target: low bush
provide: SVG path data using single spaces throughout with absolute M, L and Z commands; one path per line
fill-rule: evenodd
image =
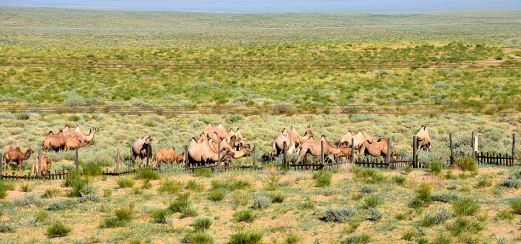
M 255 220 L 256 216 L 255 216 L 254 212 L 248 209 L 245 209 L 234 213 L 233 216 L 235 221 L 238 222 L 244 222 L 251 223 Z
M 496 213 L 496 218 L 506 220 L 512 220 L 514 217 L 513 213 L 511 212 L 513 211 L 507 210 L 501 210 Z
M 102 175 L 103 171 L 100 165 L 99 165 L 95 163 L 88 163 L 83 166 L 83 175 L 94 177 Z
M 367 194 L 372 193 L 376 191 L 374 187 L 370 185 L 364 185 L 360 190 L 360 192 Z
M 252 231 L 239 231 L 232 235 L 230 240 L 230 244 L 252 244 L 261 243 L 263 234 L 264 233 Z
M 20 188 L 22 192 L 31 192 L 33 188 L 33 186 L 31 184 L 25 183 L 21 185 Z
M 513 213 L 519 215 L 521 215 L 521 198 L 516 198 L 518 199 L 511 200 L 509 204 L 511 208 Z
M 151 210 L 149 213 L 154 223 L 158 223 L 162 224 L 167 223 L 168 219 L 167 218 L 173 213 L 169 210 L 171 209 L 154 209 L 156 210 Z
M 402 175 L 396 175 L 398 176 L 393 176 L 392 178 L 393 182 L 397 184 L 398 185 L 402 186 L 406 184 L 407 182 L 407 177 L 406 177 Z
M 422 236 L 422 233 L 420 232 L 416 229 L 410 229 L 406 231 L 402 234 L 402 239 L 407 241 L 411 241 Z
M 181 192 L 183 188 L 184 188 L 182 183 L 181 182 L 168 180 L 169 181 L 163 181 L 161 185 L 158 190 L 160 192 L 158 193 L 162 193 L 175 194 Z
M 348 208 L 341 208 L 339 209 L 327 209 L 324 216 L 321 219 L 322 221 L 327 222 L 333 222 L 344 223 L 348 221 L 355 216 L 356 213 L 354 209 Z
M 367 210 L 369 210 L 369 217 L 367 219 L 371 221 L 376 221 L 380 220 L 383 216 L 383 215 L 382 211 L 381 213 L 378 209 L 371 207 Z
M 105 228 L 109 228 L 120 227 L 124 226 L 131 221 L 134 215 L 134 212 L 132 204 L 131 206 L 127 207 L 120 208 L 115 210 L 114 213 L 115 216 L 105 218 L 103 222 L 100 227 Z
M 201 177 L 212 177 L 213 171 L 212 173 L 212 169 L 208 168 L 201 168 L 197 169 L 194 169 L 193 172 L 194 176 Z
M 105 188 L 103 191 L 103 196 L 106 197 L 111 197 L 112 195 L 112 191 L 113 193 L 112 189 L 108 188 Z
M 429 165 L 429 172 L 433 175 L 437 176 L 441 174 L 443 167 L 442 162 L 438 160 L 433 160 Z
M 270 196 L 272 203 L 281 203 L 285 200 L 286 196 L 281 193 L 274 193 L 270 194 Z
M 354 178 L 356 180 L 360 180 L 366 183 L 379 183 L 385 181 L 386 179 L 382 172 L 375 170 L 377 169 L 355 167 L 353 168 Z
M 252 206 L 253 209 L 265 209 L 271 206 L 272 202 L 272 200 L 266 196 L 262 195 L 261 195 L 254 198 L 254 202 Z
M 514 188 L 516 189 L 521 188 L 521 182 L 517 179 L 515 177 L 509 176 L 509 177 L 498 184 L 498 186 L 508 188 Z
M 447 226 L 447 228 L 451 233 L 452 235 L 457 236 L 463 233 L 470 234 L 474 234 L 480 232 L 483 228 L 483 226 L 477 221 L 472 218 L 468 217 L 460 217 L 455 220 L 455 222 Z
M 0 181 L 0 199 L 4 199 L 7 195 L 7 191 L 9 190 L 11 191 L 15 189 L 14 183 L 5 181 Z
M 197 244 L 210 244 L 214 243 L 214 240 L 210 233 L 209 233 L 206 231 L 196 231 L 194 232 L 190 232 L 186 234 L 183 240 L 184 243 Z
M 293 232 L 291 232 L 285 235 L 285 239 L 284 243 L 287 244 L 296 244 L 301 242 L 302 238 L 297 234 Z
M 79 202 L 75 200 L 70 199 L 67 199 L 63 200 L 52 202 L 48 205 L 47 209 L 51 211 L 57 211 L 71 209 L 75 208 Z
M 411 202 L 409 204 L 410 207 L 415 208 L 419 208 L 429 206 L 432 201 L 431 194 L 431 189 L 432 189 L 431 185 L 427 184 L 422 184 L 416 189 L 415 194 L 415 196 Z
M 41 198 L 52 198 L 58 196 L 60 194 L 60 190 L 59 189 L 51 188 L 50 189 L 46 189 L 42 195 L 41 194 Z
M 208 199 L 212 201 L 221 201 L 225 198 L 226 192 L 224 190 L 218 189 L 220 190 L 212 190 L 209 195 Z
M 380 198 L 376 196 L 367 196 L 365 199 L 365 201 L 366 207 L 370 208 L 374 208 L 378 206 L 381 202 Z
M 331 185 L 332 177 L 332 173 L 328 171 L 319 171 L 315 173 L 313 177 L 315 180 L 315 186 L 320 187 L 324 187 L 329 186 Z
M 459 199 L 460 197 L 460 195 L 456 192 L 444 192 L 437 194 L 433 194 L 431 198 L 432 198 L 433 201 L 439 202 L 450 203 Z
M 456 159 L 456 165 L 463 171 L 477 171 L 479 167 L 478 163 L 477 162 L 473 157 L 469 156 L 463 156 L 465 157 L 460 157 Z
M 195 191 L 199 192 L 204 190 L 204 185 L 203 185 L 195 180 L 189 180 L 184 188 L 188 190 Z
M 116 181 L 118 186 L 121 188 L 131 188 L 134 184 L 135 183 L 132 179 L 128 178 L 118 178 Z
M 16 232 L 16 228 L 12 223 L 0 222 L 0 233 L 14 233 Z
M 450 211 L 444 208 L 442 208 L 437 211 L 428 213 L 424 216 L 420 222 L 420 225 L 424 227 L 431 227 L 429 226 L 440 224 L 451 218 L 453 215 Z
M 23 197 L 23 198 L 15 200 L 15 205 L 22 207 L 39 206 L 41 206 L 45 204 L 46 202 L 42 199 L 35 195 L 27 195 Z
M 191 204 L 188 198 L 189 198 L 189 195 L 187 194 L 181 194 L 169 205 L 169 209 L 175 213 L 180 212 L 181 212 Z
M 61 237 L 66 236 L 70 233 L 72 229 L 61 222 L 59 221 L 54 221 L 47 229 L 47 234 L 49 238 Z
M 46 220 L 47 220 L 49 216 L 48 212 L 42 209 L 38 211 L 35 215 L 35 221 L 39 222 L 37 223 L 42 223 Z
M 211 217 L 203 216 L 199 216 L 195 217 L 191 225 L 196 231 L 204 231 L 209 229 L 213 223 L 213 219 Z
M 138 171 L 135 176 L 135 179 L 148 180 L 156 180 L 160 179 L 160 175 L 158 172 L 153 170 L 149 168 L 145 168 Z
M 485 177 L 480 177 L 478 180 L 477 185 L 476 183 L 475 188 L 483 188 L 490 187 L 492 184 L 490 177 L 484 176 Z
M 453 202 L 452 204 L 452 208 L 456 215 L 461 216 L 466 216 L 473 215 L 477 213 L 479 209 L 479 206 L 476 200 L 472 198 L 468 197 L 464 197 Z
M 141 188 L 144 189 L 150 189 L 152 186 L 151 182 L 149 182 L 151 181 L 147 179 L 145 180 L 144 180 Z
M 364 244 L 369 243 L 371 239 L 371 235 L 369 233 L 365 232 L 361 232 L 361 233 L 354 234 L 349 236 L 344 240 L 340 243 L 345 244 Z

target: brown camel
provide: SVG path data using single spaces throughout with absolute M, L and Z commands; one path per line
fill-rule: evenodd
M 417 149 L 428 150 L 429 150 L 431 145 L 431 141 L 430 136 L 427 130 L 426 126 L 422 126 L 416 135 L 417 145 Z
M 345 134 L 342 137 L 339 143 L 339 145 L 343 143 L 346 144 L 347 147 L 351 147 L 351 143 L 354 141 L 354 148 L 356 151 L 357 149 L 360 154 L 360 149 L 365 142 L 372 143 L 373 139 L 369 134 L 363 131 L 359 131 L 355 133 L 350 131 Z
M 5 161 L 9 164 L 9 163 L 14 162 L 16 163 L 18 169 L 22 168 L 23 161 L 27 160 L 31 155 L 33 151 L 32 151 L 31 147 L 24 152 L 23 153 L 19 147 L 13 148 L 11 145 L 6 152 L 4 156 Z
M 372 143 L 364 142 L 360 150 L 362 156 L 363 155 L 370 155 L 374 157 L 379 157 L 381 156 L 385 158 L 387 154 L 388 146 L 388 140 L 384 138 L 381 138 L 376 141 L 372 140 L 374 141 Z M 395 160 L 397 159 L 398 154 L 391 149 L 391 158 Z
M 50 175 L 50 171 L 52 164 L 52 163 L 48 158 L 48 156 L 44 154 L 40 156 L 41 168 L 41 174 L 44 175 Z M 32 173 L 33 175 L 37 175 L 38 159 L 37 157 L 32 167 Z
M 167 163 L 171 164 L 175 162 L 180 162 L 184 161 L 184 153 L 177 155 L 176 151 L 174 147 L 170 148 L 160 148 L 156 153 L 154 156 L 153 162 L 153 166 L 154 168 L 158 167 L 161 163 Z
M 150 151 L 148 155 L 147 152 L 147 148 L 150 147 L 151 150 L 151 145 L 153 138 L 149 135 L 138 138 L 138 139 L 135 140 L 131 148 L 132 157 L 131 160 L 133 163 L 138 156 L 141 160 L 139 167 L 143 167 L 143 159 L 146 157 L 151 157 L 152 153 L 150 149 Z
M 351 149 L 347 147 L 345 143 L 340 144 L 339 147 L 335 147 L 328 141 L 324 135 L 322 135 L 319 141 L 312 138 L 303 143 L 299 153 L 299 156 L 296 163 L 300 163 L 303 158 L 309 153 L 314 156 L 320 156 L 321 150 L 321 142 L 323 142 L 323 154 L 327 156 L 328 155 L 333 155 L 335 161 L 339 157 L 349 157 L 352 153 Z
M 94 135 L 100 130 L 96 128 L 92 128 L 89 130 L 89 134 L 84 134 L 78 126 L 73 130 L 66 126 L 63 130 L 62 128 L 63 134 L 66 137 L 76 138 L 79 141 L 82 146 L 81 147 L 88 145 L 94 138 Z
M 217 162 L 220 160 L 221 162 L 228 161 L 233 157 L 233 154 L 229 147 L 225 146 L 220 148 L 220 154 L 217 147 L 218 143 L 213 141 L 213 139 L 209 139 L 206 141 L 199 143 L 193 137 L 188 146 L 188 155 L 189 163 L 203 164 L 203 165 Z
M 63 135 L 63 131 L 60 130 L 59 132 L 55 134 L 51 130 L 48 134 L 44 139 L 43 146 L 44 150 L 48 152 L 49 149 L 57 151 L 62 150 L 65 148 L 65 136 Z
M 272 152 L 271 156 L 274 157 L 280 155 L 283 151 L 283 147 L 285 141 L 286 143 L 286 153 L 291 154 L 297 151 L 304 142 L 312 138 L 313 134 L 309 129 L 304 134 L 304 136 L 300 136 L 300 135 L 292 126 L 290 132 L 285 128 L 281 132 L 277 138 L 276 138 L 272 144 Z

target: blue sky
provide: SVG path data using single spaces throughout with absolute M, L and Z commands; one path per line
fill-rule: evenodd
M 120 10 L 145 11 L 180 11 L 213 12 L 255 13 L 264 12 L 320 12 L 324 13 L 349 12 L 400 13 L 443 12 L 501 11 L 521 11 L 521 0 L 313 0 L 194 0 L 190 1 L 184 0 L 75 0 L 0 0 L 0 7 L 45 7 L 87 9 Z

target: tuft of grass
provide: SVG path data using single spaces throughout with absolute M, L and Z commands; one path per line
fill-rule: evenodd
M 328 171 L 319 171 L 314 174 L 313 177 L 315 180 L 315 186 L 320 187 L 324 187 L 329 186 L 331 185 L 332 177 L 332 173 Z
M 191 225 L 193 227 L 195 231 L 205 231 L 209 229 L 213 223 L 213 219 L 211 217 L 205 216 L 198 216 L 196 217 L 195 217 Z
M 132 179 L 128 178 L 118 178 L 116 181 L 118 186 L 121 188 L 131 188 L 134 184 L 135 183 Z
M 136 174 L 134 178 L 137 180 L 137 179 L 146 180 L 156 180 L 160 179 L 160 174 L 156 171 L 153 170 L 149 168 L 145 168 L 140 170 L 136 173 Z
M 458 200 L 457 200 L 452 203 L 452 208 L 456 215 L 461 216 L 468 216 L 473 215 L 477 213 L 479 209 L 479 206 L 476 200 L 470 197 L 464 197 Z
M 301 242 L 302 238 L 295 233 L 293 232 L 291 232 L 287 234 L 286 233 L 284 243 L 287 244 L 296 244 Z
M 83 166 L 83 175 L 87 176 L 94 177 L 102 175 L 103 170 L 102 170 L 101 166 L 95 163 L 88 163 Z
M 521 198 L 516 198 L 518 199 L 511 200 L 509 204 L 511 208 L 513 213 L 519 215 L 521 215 Z
M 246 206 L 249 202 L 250 198 L 249 198 L 248 194 L 240 192 L 236 192 L 232 194 L 232 201 L 235 207 L 242 206 Z
M 181 194 L 169 205 L 169 209 L 175 213 L 177 212 L 181 212 L 191 204 L 188 198 L 190 196 L 187 194 Z
M 463 156 L 465 157 L 460 157 L 456 159 L 456 165 L 463 171 L 469 171 L 474 172 L 478 170 L 479 166 L 477 162 L 473 157 L 469 156 Z
M 112 196 L 112 191 L 113 193 L 112 189 L 108 188 L 105 188 L 103 191 L 103 195 L 104 197 L 108 197 Z
M 60 195 L 60 190 L 58 189 L 53 188 L 49 188 L 48 190 L 47 188 L 41 196 L 41 198 L 45 198 L 46 199 L 55 197 L 59 195 Z
M 432 200 L 431 194 L 432 186 L 428 184 L 423 183 L 425 184 L 422 184 L 417 188 L 415 192 L 415 196 L 411 202 L 410 201 L 409 206 L 412 208 L 419 208 L 429 206 L 432 201 Z
M 261 243 L 263 235 L 263 233 L 254 231 L 240 231 L 233 234 L 230 239 L 230 244 L 252 244 Z
M 225 198 L 226 192 L 223 190 L 219 189 L 217 190 L 213 190 L 211 191 L 209 196 L 208 199 L 212 201 L 221 201 Z
M 441 161 L 437 160 L 433 161 L 432 161 L 429 166 L 429 171 L 432 175 L 439 176 L 441 174 L 443 167 Z
M 274 193 L 270 194 L 270 196 L 272 203 L 281 203 L 285 200 L 286 196 L 281 193 Z
M 8 222 L 9 223 L 1 222 L 0 223 L 0 233 L 15 233 L 17 229 L 12 223 Z
M 381 202 L 380 198 L 377 196 L 367 196 L 365 199 L 365 201 L 366 207 L 370 208 L 374 208 L 378 206 Z
M 190 232 L 186 234 L 183 240 L 184 243 L 197 244 L 210 244 L 214 243 L 214 240 L 210 233 L 209 233 L 206 231 L 196 231 L 194 232 Z
M 36 213 L 35 218 L 35 220 L 40 223 L 42 223 L 48 219 L 49 215 L 50 214 L 46 211 L 42 209 L 41 209 Z
M 200 168 L 198 169 L 194 169 L 193 172 L 194 176 L 199 177 L 212 177 L 213 174 L 212 169 L 208 168 Z
M 181 182 L 168 180 L 169 181 L 163 181 L 161 185 L 158 190 L 160 194 L 161 193 L 176 194 L 182 191 L 183 187 L 183 186 Z
M 440 234 L 431 242 L 434 244 L 448 244 L 453 243 L 450 235 Z
M 511 212 L 513 211 L 507 210 L 501 210 L 496 213 L 496 218 L 506 220 L 512 220 L 514 217 L 513 213 Z
M 367 168 L 353 167 L 354 179 L 356 180 L 360 180 L 366 183 L 380 183 L 385 181 L 386 179 L 382 172 L 378 171 L 375 169 Z
M 8 190 L 11 191 L 15 189 L 15 187 L 14 183 L 6 181 L 0 181 L 0 199 L 4 199 L 7 195 L 7 192 Z
M 204 185 L 201 185 L 203 184 L 197 182 L 197 181 L 192 179 L 188 181 L 185 187 L 185 189 L 193 191 L 195 191 L 199 192 L 204 190 Z
M 341 208 L 339 209 L 327 209 L 324 216 L 321 219 L 322 221 L 327 222 L 331 222 L 344 223 L 348 221 L 356 215 L 356 211 L 350 208 Z
M 444 223 L 446 220 L 450 219 L 453 215 L 450 211 L 444 208 L 442 208 L 437 211 L 428 213 L 424 216 L 420 222 L 420 225 L 424 227 L 429 227 L 435 225 Z
M 162 224 L 167 223 L 167 219 L 172 213 L 173 212 L 169 209 L 154 209 L 155 210 L 151 210 L 149 213 L 154 223 L 158 223 Z
M 145 180 L 144 180 L 142 185 L 142 189 L 150 189 L 152 186 L 151 182 L 149 182 L 151 181 L 147 179 Z
M 349 236 L 344 240 L 340 243 L 345 244 L 364 244 L 369 243 L 371 239 L 371 235 L 369 233 L 365 232 L 360 232 L 362 233 L 357 233 Z
M 59 221 L 54 221 L 47 229 L 47 234 L 49 238 L 62 237 L 66 236 L 70 233 L 72 229 L 61 222 Z
M 254 198 L 254 202 L 252 206 L 253 209 L 265 209 L 271 206 L 272 202 L 272 200 L 266 196 L 262 195 L 261 195 Z
M 105 228 L 109 228 L 120 227 L 124 226 L 129 223 L 132 219 L 134 215 L 134 212 L 132 204 L 131 206 L 127 207 L 119 208 L 114 211 L 114 216 L 105 218 L 103 222 L 100 227 Z
M 406 184 L 407 182 L 407 177 L 406 177 L 402 175 L 392 176 L 392 181 L 396 184 L 402 186 Z
M 22 192 L 31 192 L 33 190 L 33 186 L 32 185 L 28 183 L 25 183 L 21 185 L 20 188 Z
M 483 188 L 490 187 L 492 185 L 491 178 L 487 176 L 483 176 L 485 177 L 480 177 L 478 180 L 478 182 L 475 187 L 476 188 Z
M 255 220 L 256 216 L 255 216 L 254 212 L 249 209 L 243 209 L 245 210 L 238 211 L 233 214 L 234 220 L 237 222 L 244 222 L 251 223 Z
M 480 222 L 477 221 L 472 218 L 468 217 L 459 217 L 451 224 L 447 226 L 447 228 L 451 233 L 452 235 L 457 236 L 458 236 L 463 233 L 474 234 L 480 232 L 483 228 L 483 227 Z
M 47 208 L 48 210 L 53 211 L 59 211 L 63 210 L 72 209 L 76 207 L 78 203 L 78 201 L 70 199 L 66 199 L 64 200 L 56 201 L 49 204 L 49 205 Z
M 412 169 L 412 165 L 408 164 L 404 167 L 403 166 L 402 173 L 406 175 L 407 175 L 412 172 L 413 168 Z

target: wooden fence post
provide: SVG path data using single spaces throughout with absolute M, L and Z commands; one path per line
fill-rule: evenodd
M 351 163 L 354 163 L 355 158 L 354 143 L 354 138 L 352 138 L 351 143 L 352 154 L 351 157 Z
M 151 152 L 151 145 L 147 144 L 146 149 L 146 168 L 150 167 L 149 166 L 149 160 Z
M 3 155 L 0 151 L 0 179 L 4 178 L 3 177 Z
M 412 162 L 413 168 L 417 168 L 417 143 L 416 136 L 413 136 L 413 144 L 412 142 L 413 149 Z
M 255 169 L 256 165 L 256 146 L 254 143 L 253 148 L 253 166 Z
M 79 168 L 79 149 L 78 147 L 75 151 L 75 164 L 77 171 Z
M 218 146 L 218 159 L 217 166 L 219 166 L 221 161 L 220 148 L 221 141 L 220 143 L 219 141 Z
M 450 165 L 452 166 L 454 163 L 454 155 L 453 146 L 452 135 L 453 134 L 449 133 L 449 139 L 450 155 Z
M 475 158 L 474 143 L 474 139 L 475 135 L 473 130 L 472 132 L 471 139 L 471 155 L 474 159 Z
M 324 153 L 324 149 L 323 140 L 321 140 L 321 149 L 320 147 L 321 151 L 321 162 L 323 166 L 325 164 L 324 160 L 325 161 Z
M 387 164 L 390 163 L 391 146 L 391 139 L 389 138 L 387 138 L 388 143 L 387 146 L 387 151 L 385 159 L 385 163 Z
M 515 138 L 516 140 L 515 135 L 515 133 L 513 133 L 512 136 L 512 156 L 513 160 L 512 162 L 512 166 L 516 164 L 516 157 L 515 142 L 516 144 Z
M 188 152 L 188 147 L 186 144 L 184 147 L 184 157 L 185 169 L 189 169 L 190 165 L 189 167 Z
M 286 150 L 287 144 L 286 146 L 286 141 L 284 141 L 283 144 L 283 165 L 287 164 L 286 163 Z
M 40 177 L 42 176 L 41 171 L 42 167 L 41 166 L 41 150 L 38 150 L 37 159 L 37 176 Z

